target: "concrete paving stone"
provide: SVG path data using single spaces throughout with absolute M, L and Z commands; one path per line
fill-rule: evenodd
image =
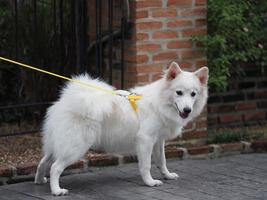
M 60 181 L 62 187 L 70 190 L 70 195 L 61 197 L 55 197 L 50 194 L 49 184 L 41 185 L 35 185 L 31 182 L 27 182 L 9 185 L 0 186 L 0 200 L 11 200 L 15 199 L 24 200 L 32 200 L 36 199 L 51 200 L 97 200 L 101 199 L 106 200 L 121 200 L 125 199 L 130 200 L 165 200 L 231 200 L 267 200 L 267 182 L 266 178 L 267 170 L 267 154 L 243 154 L 215 159 L 197 160 L 168 160 L 168 166 L 170 171 L 178 173 L 181 177 L 177 180 L 164 180 L 159 171 L 153 164 L 152 171 L 153 177 L 162 180 L 164 184 L 158 187 L 148 187 L 144 185 L 140 176 L 137 163 L 133 163 L 125 165 L 99 168 L 91 168 L 89 172 L 85 173 L 70 175 L 62 177 Z
M 0 189 L 0 199 L 3 200 L 14 200 L 23 199 L 36 200 L 36 198 L 34 197 L 28 196 L 30 195 L 23 194 L 16 192 L 4 189 Z

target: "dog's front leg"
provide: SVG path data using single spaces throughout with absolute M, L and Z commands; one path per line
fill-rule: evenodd
M 165 142 L 164 140 L 160 140 L 155 144 L 153 154 L 153 158 L 155 162 L 155 163 L 160 170 L 163 175 L 166 179 L 177 179 L 179 177 L 178 174 L 174 173 L 170 173 L 168 169 L 166 164 L 165 149 Z
M 148 136 L 140 136 L 137 141 L 137 152 L 139 169 L 143 180 L 146 185 L 151 186 L 158 186 L 162 184 L 162 181 L 153 179 L 150 172 L 151 166 L 151 157 L 153 149 L 154 143 L 152 139 Z

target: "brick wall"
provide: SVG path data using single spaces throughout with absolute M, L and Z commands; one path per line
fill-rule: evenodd
M 201 53 L 189 40 L 191 35 L 199 35 L 206 34 L 206 0 L 130 0 L 131 20 L 131 29 L 128 38 L 125 58 L 127 63 L 127 69 L 126 78 L 128 87 L 135 85 L 135 84 L 142 85 L 159 79 L 162 74 L 162 70 L 166 68 L 171 61 L 177 61 L 184 70 L 194 70 L 198 67 L 203 67 L 206 63 L 206 56 Z M 207 135 L 206 126 L 206 111 L 193 124 L 189 124 L 183 139 L 191 139 L 191 142 L 200 142 Z
M 227 91 L 222 93 L 211 92 L 210 94 L 208 110 L 208 124 L 209 128 L 219 128 L 243 126 L 253 125 L 266 124 L 267 120 L 267 74 L 262 69 L 262 68 L 252 64 L 243 64 L 242 67 L 245 71 L 245 75 L 241 78 L 237 78 L 238 76 L 234 74 L 229 82 L 229 87 Z

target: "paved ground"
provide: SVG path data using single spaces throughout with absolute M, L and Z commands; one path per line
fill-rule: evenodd
M 217 200 L 221 199 L 228 200 L 256 200 L 260 199 L 267 200 L 267 154 L 247 154 L 225 157 L 212 160 L 185 160 L 179 161 L 169 160 L 168 165 L 171 170 L 177 172 L 181 177 L 177 180 L 168 181 L 164 180 L 164 185 L 152 188 L 144 186 L 139 175 L 136 163 L 121 166 L 101 168 L 93 168 L 92 172 L 66 176 L 61 179 L 61 185 L 70 190 L 70 196 L 56 197 L 51 196 L 48 184 L 40 186 L 35 185 L 31 182 L 2 186 L 0 188 L 0 200 L 31 200 L 42 199 L 73 200 L 82 200 L 99 199 L 108 200 L 113 199 L 119 200 L 123 199 L 136 200 L 162 199 L 171 200 L 208 200 L 212 199 Z M 152 173 L 155 178 L 161 177 L 157 169 L 153 166 Z

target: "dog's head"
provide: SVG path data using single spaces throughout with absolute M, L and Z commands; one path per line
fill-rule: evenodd
M 176 62 L 172 62 L 170 65 L 163 78 L 165 82 L 166 89 L 168 89 L 164 92 L 167 98 L 167 103 L 171 108 L 174 113 L 183 119 L 191 119 L 199 115 L 203 108 L 206 102 L 207 96 L 207 89 L 208 75 L 209 71 L 207 67 L 203 67 L 194 72 L 183 71 Z

